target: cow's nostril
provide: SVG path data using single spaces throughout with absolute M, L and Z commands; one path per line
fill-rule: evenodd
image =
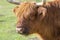
M 23 33 L 24 28 L 16 28 L 16 32 L 19 33 Z

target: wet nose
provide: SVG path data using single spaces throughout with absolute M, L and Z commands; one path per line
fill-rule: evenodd
M 19 33 L 23 33 L 24 28 L 16 28 L 16 32 Z

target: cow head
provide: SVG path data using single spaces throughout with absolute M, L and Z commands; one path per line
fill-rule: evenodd
M 47 10 L 46 8 L 37 6 L 35 3 L 24 3 L 20 4 L 20 5 L 15 7 L 14 10 L 13 10 L 16 15 L 18 19 L 17 25 L 16 29 L 18 33 L 25 34 L 31 34 L 36 33 L 40 30 L 40 26 L 42 21 L 44 18 L 46 14 Z

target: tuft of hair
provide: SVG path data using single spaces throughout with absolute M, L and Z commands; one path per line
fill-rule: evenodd
M 13 11 L 14 11 L 17 17 L 19 17 L 24 14 L 27 13 L 34 12 L 35 14 L 36 10 L 36 6 L 37 7 L 35 3 L 31 3 L 25 2 L 27 3 L 22 3 L 19 5 L 15 7 Z

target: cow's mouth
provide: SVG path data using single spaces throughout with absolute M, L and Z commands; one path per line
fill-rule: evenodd
M 26 28 L 16 28 L 16 32 L 23 35 L 28 35 L 29 34 L 29 30 Z

